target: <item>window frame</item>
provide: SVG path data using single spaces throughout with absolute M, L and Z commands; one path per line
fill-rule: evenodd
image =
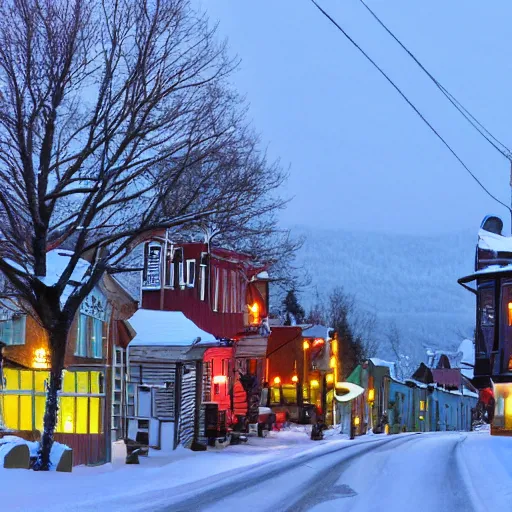
M 102 360 L 104 351 L 103 348 L 105 341 L 108 337 L 108 323 L 86 314 L 80 312 L 77 323 L 77 330 L 74 356 L 92 359 Z M 99 344 L 95 341 L 98 334 L 101 339 Z M 81 338 L 85 335 L 85 339 Z
M 8 346 L 21 346 L 25 345 L 26 341 L 26 315 L 21 314 L 19 315 L 14 315 L 10 318 L 5 320 L 0 320 L 0 340 Z M 3 330 L 5 326 L 10 326 L 8 339 L 3 335 Z M 19 337 L 15 335 L 16 333 L 16 327 L 15 322 L 21 322 L 18 324 L 20 327 L 18 330 Z
M 168 247 L 165 255 L 164 274 L 164 287 L 170 289 L 174 289 L 175 285 L 175 279 L 174 262 L 173 251 L 171 247 Z
M 187 259 L 186 262 L 186 281 L 185 283 L 188 288 L 192 288 L 195 286 L 196 274 L 196 260 L 194 259 Z M 191 267 L 193 267 L 193 272 L 191 272 Z

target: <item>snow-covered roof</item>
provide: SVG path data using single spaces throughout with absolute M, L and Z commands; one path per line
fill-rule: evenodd
M 62 249 L 55 249 L 50 251 L 46 255 L 46 276 L 37 276 L 41 281 L 48 286 L 52 286 L 56 284 L 67 267 L 70 259 L 74 253 L 70 251 Z M 91 264 L 85 260 L 80 258 L 77 263 L 69 279 L 69 281 L 81 283 Z M 29 266 L 25 268 L 18 263 L 10 259 L 6 259 L 7 263 L 21 272 L 26 273 L 27 271 L 32 274 L 35 271 Z
M 464 339 L 459 346 L 458 351 L 462 354 L 461 361 L 461 371 L 464 376 L 470 379 L 472 379 L 474 375 L 474 371 L 473 367 L 475 360 L 475 349 L 473 340 L 469 339 Z
M 322 325 L 313 325 L 310 324 L 302 326 L 303 330 L 302 335 L 306 338 L 322 338 L 327 340 L 331 338 L 329 334 L 330 328 Z
M 70 259 L 73 255 L 72 251 L 58 249 L 47 252 L 46 263 L 47 269 L 46 276 L 39 279 L 48 286 L 52 286 L 57 283 L 68 264 Z M 91 264 L 83 259 L 79 259 L 69 280 L 70 281 L 81 283 Z
M 390 373 L 390 377 L 394 379 L 396 378 L 396 366 L 395 362 L 391 362 L 387 361 L 377 358 L 370 358 L 370 360 L 373 364 L 374 366 L 381 367 L 385 367 L 389 368 Z
M 198 327 L 181 312 L 159 311 L 140 309 L 130 318 L 129 322 L 136 332 L 136 335 L 129 345 L 132 346 L 139 346 L 143 345 L 152 346 L 190 346 L 200 344 L 216 344 L 217 340 L 213 335 L 204 331 Z
M 485 250 L 491 250 L 497 252 L 512 252 L 512 237 L 506 237 L 487 231 L 481 228 L 478 233 L 478 247 Z

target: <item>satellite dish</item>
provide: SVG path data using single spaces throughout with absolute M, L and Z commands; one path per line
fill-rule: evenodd
M 498 235 L 502 235 L 503 225 L 503 221 L 499 217 L 492 215 L 487 215 L 483 220 L 480 227 L 484 230 Z

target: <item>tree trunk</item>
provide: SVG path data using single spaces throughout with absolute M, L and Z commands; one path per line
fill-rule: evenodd
M 57 420 L 58 406 L 58 394 L 62 387 L 62 372 L 64 368 L 64 362 L 68 329 L 59 325 L 54 331 L 49 333 L 50 338 L 51 356 L 51 360 L 50 381 L 48 386 L 45 411 L 44 420 L 44 429 L 36 463 L 34 467 L 35 470 L 48 471 L 51 465 L 50 460 L 51 449 L 54 441 L 54 433 Z

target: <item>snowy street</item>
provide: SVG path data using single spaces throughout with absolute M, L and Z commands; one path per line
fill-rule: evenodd
M 367 512 L 391 509 L 396 512 L 453 511 L 483 512 L 487 510 L 510 510 L 512 498 L 512 439 L 504 437 L 491 437 L 488 432 L 404 434 L 393 436 L 363 436 L 352 441 L 338 435 L 332 435 L 319 442 L 311 442 L 304 431 L 285 431 L 271 434 L 267 439 L 251 438 L 248 444 L 200 453 L 181 450 L 173 454 L 153 453 L 138 466 L 115 464 L 92 468 L 76 468 L 72 474 L 42 473 L 20 470 L 6 470 L 1 473 L 2 483 L 0 497 L 3 511 L 25 510 L 84 511 L 212 511 L 216 510 L 281 511 L 325 511 L 330 510 Z

